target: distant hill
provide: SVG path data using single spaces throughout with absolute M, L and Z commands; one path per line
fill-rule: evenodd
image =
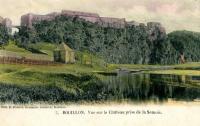
M 186 31 L 175 31 L 173 32 L 168 34 L 168 35 L 170 42 L 172 45 L 179 53 L 183 53 L 185 56 L 187 61 L 191 61 L 195 62 L 200 61 L 200 33 L 196 32 Z

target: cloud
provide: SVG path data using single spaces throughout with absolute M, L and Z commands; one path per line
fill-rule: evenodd
M 0 9 L 0 16 L 5 17 L 9 17 L 13 20 L 14 24 L 20 24 L 20 16 L 26 13 L 31 12 L 41 14 L 45 14 L 54 11 L 60 11 L 63 9 L 74 10 L 99 13 L 102 16 L 109 16 L 114 17 L 127 18 L 127 20 L 134 20 L 140 22 L 157 21 L 162 23 L 166 28 L 168 32 L 175 30 L 180 30 L 184 29 L 188 30 L 199 31 L 200 33 L 200 0 L 16 0 L 0 0 L 0 5 L 2 5 Z

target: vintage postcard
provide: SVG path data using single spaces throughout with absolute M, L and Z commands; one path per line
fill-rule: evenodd
M 106 125 L 127 126 L 137 125 L 135 126 L 200 126 L 200 12 L 200 0 L 0 0 L 0 126 L 59 126 L 63 125 L 74 126 L 102 126 Z

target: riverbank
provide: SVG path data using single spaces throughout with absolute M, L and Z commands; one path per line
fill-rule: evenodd
M 165 85 L 153 85 L 148 81 L 151 80 L 152 82 L 152 76 L 147 76 L 142 74 L 138 75 L 133 78 L 129 79 L 129 76 L 122 77 L 118 78 L 117 76 L 119 72 L 126 72 L 162 74 L 181 75 L 191 75 L 200 76 L 199 70 L 178 70 L 178 68 L 187 68 L 193 66 L 191 65 L 162 66 L 156 65 L 109 65 L 106 67 L 94 67 L 85 65 L 75 64 L 65 64 L 58 66 L 26 65 L 22 65 L 0 64 L 0 101 L 3 102 L 24 103 L 41 102 L 57 103 L 69 101 L 73 102 L 84 101 L 90 102 L 93 101 L 100 102 L 111 98 L 113 100 L 124 98 L 124 96 L 129 97 L 133 95 L 132 93 L 136 93 L 140 90 L 138 88 L 149 90 L 150 88 L 145 86 L 152 85 L 151 90 L 157 89 L 158 87 L 162 90 L 168 90 L 167 86 L 163 87 Z M 188 86 L 191 88 L 195 88 L 198 95 L 198 89 L 196 89 L 197 84 L 194 86 Z M 107 75 L 116 77 L 115 79 L 106 77 Z M 185 80 L 177 77 L 176 81 Z M 130 93 L 128 90 L 133 83 L 133 85 Z M 199 64 L 196 63 L 193 68 L 197 68 Z M 186 87 L 180 87 L 180 89 L 187 88 L 187 84 Z M 183 90 L 183 94 L 189 93 Z M 142 99 L 144 94 L 140 94 Z M 158 83 L 162 83 L 161 79 Z M 143 100 L 139 99 L 140 103 Z M 105 82 L 107 79 L 110 81 Z M 140 86 L 135 88 L 135 86 Z M 123 79 L 123 83 L 121 82 Z M 150 98 L 154 96 L 150 96 Z
M 166 74 L 183 75 L 187 75 L 200 76 L 200 63 L 187 63 L 189 64 L 172 65 L 168 66 L 156 65 L 135 65 L 127 64 L 121 65 L 123 64 L 111 64 L 107 65 L 107 67 L 94 66 L 90 66 L 78 64 L 66 64 L 54 66 L 32 65 L 23 65 L 0 64 L 0 82 L 5 83 L 13 83 L 18 84 L 20 85 L 25 83 L 30 85 L 35 83 L 40 84 L 46 83 L 47 84 L 55 82 L 64 82 L 63 77 L 58 77 L 63 74 L 66 75 L 80 76 L 85 75 L 91 75 L 98 76 L 98 74 L 107 75 L 117 75 L 119 71 L 126 72 L 131 72 L 135 73 L 140 72 L 150 73 L 157 74 Z

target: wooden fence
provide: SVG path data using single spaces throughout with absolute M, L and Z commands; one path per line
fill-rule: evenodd
M 60 65 L 60 63 L 57 63 L 52 61 L 40 60 L 36 60 L 23 58 L 9 57 L 0 57 L 0 63 L 3 64 L 20 64 L 35 65 Z

